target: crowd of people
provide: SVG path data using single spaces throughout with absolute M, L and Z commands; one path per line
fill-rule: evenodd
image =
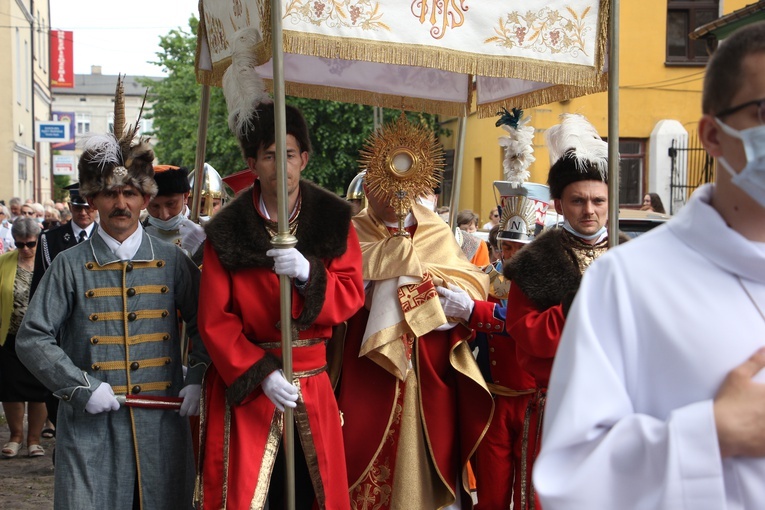
M 564 220 L 559 227 L 547 228 L 524 184 L 532 150 L 522 131 L 532 129 L 516 109 L 504 143 L 507 184 L 483 229 L 490 230 L 488 245 L 475 236 L 479 215 L 460 210 L 454 230 L 444 221 L 429 175 L 417 181 L 421 166 L 390 178 L 390 164 L 370 165 L 353 182 L 346 201 L 301 177 L 311 158 L 310 128 L 299 109 L 286 107 L 286 204 L 280 203 L 276 163 L 276 112 L 246 57 L 257 38 L 245 32 L 237 40 L 230 73 L 224 79 L 230 124 L 254 180 L 221 207 L 210 208 L 203 227 L 189 218 L 190 175 L 183 166 L 155 165 L 153 149 L 120 114 L 120 85 L 115 100 L 115 130 L 87 140 L 66 208 L 11 201 L 0 209 L 0 397 L 11 433 L 2 457 L 45 456 L 40 440 L 43 429 L 56 431 L 54 508 L 199 509 L 285 508 L 287 482 L 295 482 L 294 507 L 363 510 L 654 508 L 758 508 L 765 497 L 765 394 L 763 387 L 765 316 L 765 22 L 738 30 L 711 57 L 704 84 L 700 140 L 720 165 L 716 183 L 703 186 L 671 222 L 614 250 L 608 225 L 608 145 L 582 115 L 568 113 L 547 133 L 549 205 Z M 289 330 L 293 369 L 285 375 L 281 338 Z M 282 323 L 281 294 L 287 282 L 290 323 Z M 284 435 L 294 430 L 293 463 L 288 461 Z M 278 236 L 282 211 L 292 240 Z M 660 213 L 661 202 L 646 194 L 645 205 Z M 418 192 L 405 202 L 403 189 Z

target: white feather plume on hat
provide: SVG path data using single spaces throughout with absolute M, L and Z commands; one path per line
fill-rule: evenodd
M 530 176 L 529 167 L 535 161 L 533 143 L 535 129 L 528 124 L 531 118 L 530 116 L 523 117 L 522 110 L 513 108 L 512 113 L 505 110 L 496 125 L 507 131 L 508 135 L 499 137 L 499 145 L 504 147 L 503 172 L 505 181 L 520 185 L 527 181 Z
M 271 101 L 269 96 L 265 89 L 263 81 L 256 71 L 257 64 L 255 47 L 263 40 L 260 31 L 252 26 L 238 31 L 233 35 L 231 64 L 224 74 L 222 84 L 229 114 L 228 118 L 229 128 L 239 139 L 252 125 L 252 118 L 260 104 Z
M 601 174 L 602 180 L 606 181 L 608 170 L 608 143 L 602 140 L 594 126 L 581 114 L 563 113 L 561 117 L 561 123 L 551 127 L 545 133 L 550 156 L 551 165 L 568 154 L 574 159 L 577 170 L 585 172 L 589 167 L 595 167 Z

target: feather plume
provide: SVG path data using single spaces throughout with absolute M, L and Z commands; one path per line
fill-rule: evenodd
M 603 180 L 605 181 L 608 170 L 608 143 L 602 140 L 594 126 L 583 116 L 583 115 L 566 113 L 561 115 L 561 123 L 550 128 L 545 132 L 552 165 L 564 155 L 568 155 L 575 160 L 577 170 L 585 172 L 589 165 L 595 167 L 601 174 Z
M 131 149 L 134 140 L 140 127 L 140 123 L 148 93 L 148 89 L 144 95 L 143 99 L 135 125 L 129 125 L 126 130 L 121 136 L 120 140 L 120 144 L 123 154 L 127 154 Z M 138 143 L 142 143 L 145 140 L 141 139 Z
M 504 147 L 504 158 L 503 162 L 504 180 L 520 186 L 527 181 L 530 176 L 528 169 L 535 160 L 533 146 L 534 128 L 529 125 L 530 117 L 523 117 L 523 110 L 513 108 L 512 113 L 503 108 L 503 112 L 497 114 L 501 116 L 496 125 L 508 132 L 507 136 L 499 137 L 499 145 Z
M 223 91 L 229 114 L 228 121 L 230 130 L 239 138 L 252 126 L 252 119 L 259 105 L 270 100 L 264 86 L 263 80 L 258 74 L 256 70 L 257 65 L 255 49 L 262 39 L 259 29 L 251 28 L 242 29 L 235 33 L 232 45 L 232 51 L 231 64 L 224 74 L 223 81 Z
M 120 139 L 124 133 L 125 121 L 125 106 L 124 91 L 123 76 L 118 74 L 118 79 L 115 93 L 114 114 L 114 134 L 117 139 Z
M 120 146 L 116 138 L 111 134 L 94 134 L 88 136 L 82 141 L 83 158 L 87 158 L 91 164 L 95 164 L 102 171 L 108 167 L 122 164 L 122 156 Z

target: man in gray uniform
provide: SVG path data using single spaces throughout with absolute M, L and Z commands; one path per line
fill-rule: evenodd
M 58 415 L 54 509 L 110 508 L 115 509 L 191 509 L 194 476 L 191 435 L 187 415 L 198 414 L 201 381 L 209 359 L 197 331 L 196 322 L 199 270 L 177 247 L 146 235 L 139 223 L 139 214 L 156 192 L 152 168 L 153 152 L 145 140 L 133 141 L 137 127 L 124 131 L 124 116 L 115 115 L 115 133 L 126 133 L 119 139 L 111 134 L 89 138 L 79 163 L 80 192 L 100 215 L 100 228 L 90 239 L 60 253 L 46 272 L 34 296 L 17 337 L 18 358 L 62 401 Z M 176 310 L 180 310 L 193 345 L 188 371 L 184 379 Z M 154 407 L 135 407 L 138 396 Z M 119 84 L 116 105 L 122 105 Z

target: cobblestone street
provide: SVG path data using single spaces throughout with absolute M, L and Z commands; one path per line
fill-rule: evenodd
M 45 510 L 53 508 L 53 497 L 54 471 L 52 461 L 52 456 L 55 439 L 47 439 L 43 438 L 41 442 L 46 451 L 46 455 L 41 457 L 29 458 L 24 444 L 17 457 L 10 459 L 0 458 L 0 508 L 11 510 Z M 0 410 L 0 446 L 6 443 L 9 439 L 9 430 L 4 416 Z

